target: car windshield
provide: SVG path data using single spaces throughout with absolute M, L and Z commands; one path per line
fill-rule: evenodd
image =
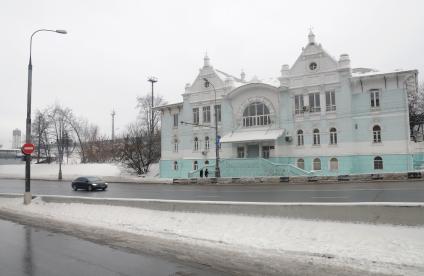
M 90 181 L 101 181 L 103 180 L 97 177 L 88 177 L 86 178 Z

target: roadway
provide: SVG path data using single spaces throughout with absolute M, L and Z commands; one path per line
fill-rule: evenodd
M 392 182 L 386 181 L 364 182 L 347 182 L 320 184 L 316 183 L 294 184 L 268 184 L 264 183 L 253 185 L 181 185 L 157 184 L 113 183 L 109 183 L 109 189 L 104 192 L 99 191 L 95 192 L 75 191 L 71 189 L 69 181 L 51 181 L 31 180 L 31 192 L 35 195 L 56 195 L 98 197 L 123 198 L 163 199 L 180 200 L 225 201 L 254 202 L 424 202 L 424 181 L 402 181 Z M 24 193 L 24 180 L 8 179 L 0 179 L 0 193 Z

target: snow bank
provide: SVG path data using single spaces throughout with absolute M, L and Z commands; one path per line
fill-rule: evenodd
M 282 257 L 295 252 L 298 258 L 305 258 L 305 262 L 312 256 L 328 256 L 331 260 L 325 258 L 325 264 L 344 265 L 359 269 L 382 273 L 409 275 L 424 275 L 424 227 L 415 227 L 380 225 L 345 223 L 322 221 L 234 215 L 173 212 L 151 210 L 127 207 L 107 206 L 96 206 L 77 203 L 66 204 L 62 203 L 47 203 L 36 198 L 31 205 L 25 206 L 22 202 L 22 198 L 0 198 L 0 210 L 4 210 L 37 217 L 46 218 L 88 226 L 94 226 L 175 241 L 175 240 L 195 245 L 203 245 L 212 248 L 222 248 L 224 244 L 239 252 L 253 252 L 266 255 L 270 253 Z

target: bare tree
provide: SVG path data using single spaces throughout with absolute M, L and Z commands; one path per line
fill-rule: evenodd
M 411 77 L 411 78 L 407 79 L 405 83 L 408 96 L 409 119 L 410 125 L 410 132 L 412 136 L 416 139 L 417 133 L 424 133 L 423 125 L 424 127 L 424 82 L 417 86 L 416 79 Z

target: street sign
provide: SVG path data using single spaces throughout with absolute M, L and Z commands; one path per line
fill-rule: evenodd
M 33 153 L 35 149 L 35 145 L 33 144 L 27 143 L 22 146 L 21 150 L 23 154 L 29 155 Z

